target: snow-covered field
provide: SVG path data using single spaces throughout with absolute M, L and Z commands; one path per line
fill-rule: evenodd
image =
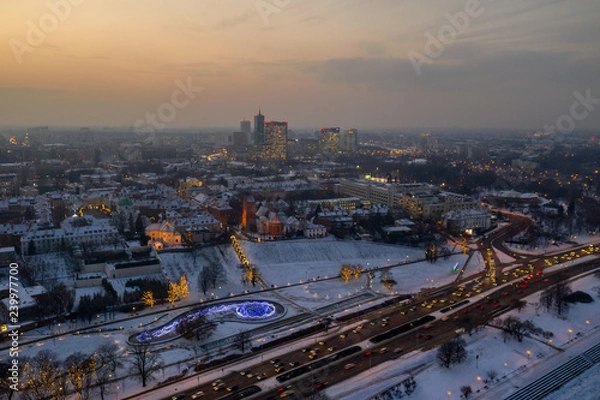
M 230 246 L 209 247 L 200 251 L 196 256 L 186 252 L 161 253 L 160 257 L 170 280 L 176 281 L 182 273 L 186 273 L 192 290 L 189 298 L 176 304 L 195 306 L 208 297 L 223 299 L 232 294 L 240 295 L 247 292 L 249 298 L 262 298 L 276 301 L 287 308 L 287 316 L 331 305 L 351 297 L 369 293 L 374 302 L 379 297 L 383 298 L 392 293 L 415 293 L 421 289 L 441 286 L 454 280 L 458 272 L 451 271 L 456 264 L 461 269 L 467 260 L 466 255 L 454 255 L 445 260 L 441 257 L 435 264 L 416 260 L 424 260 L 424 250 L 415 248 L 377 244 L 365 241 L 339 241 L 332 239 L 256 243 L 241 241 L 241 245 L 249 261 L 257 266 L 268 286 L 276 286 L 280 289 L 274 292 L 242 284 L 238 257 Z M 415 377 L 418 386 L 411 399 L 459 399 L 460 386 L 471 385 L 474 391 L 481 386 L 480 398 L 501 398 L 493 394 L 502 387 L 501 396 L 508 394 L 516 382 L 520 385 L 527 381 L 522 366 L 527 364 L 526 371 L 534 371 L 550 357 L 556 357 L 557 352 L 545 344 L 529 339 L 504 343 L 498 331 L 488 328 L 467 338 L 469 357 L 465 363 L 447 369 L 439 367 L 435 361 L 435 350 L 404 355 L 400 362 L 388 363 L 373 369 L 357 379 L 327 389 L 327 393 L 334 399 L 362 400 L 402 381 L 401 375 L 415 367 L 425 365 Z M 36 340 L 34 344 L 23 346 L 23 354 L 31 356 L 43 349 L 55 350 L 63 359 L 74 350 L 92 352 L 99 345 L 110 341 L 123 347 L 129 335 L 147 328 L 153 328 L 186 311 L 171 309 L 167 304 L 153 308 L 164 312 L 156 316 L 138 315 L 126 321 L 103 327 L 101 332 L 85 332 L 79 335 L 64 335 L 54 340 L 45 340 L 44 335 L 65 332 L 69 329 L 83 329 L 83 324 L 79 322 L 73 325 L 69 323 L 26 333 L 21 341 Z M 522 319 L 530 318 L 543 329 L 554 332 L 553 344 L 566 349 L 594 335 L 600 336 L 600 317 L 596 303 L 573 305 L 568 321 L 535 311 L 538 295 L 527 299 L 529 304 L 518 316 Z M 347 284 L 340 278 L 313 282 L 313 278 L 338 276 L 341 265 L 346 264 L 360 264 L 365 268 L 376 268 L 400 264 L 389 269 L 397 283 L 390 291 L 381 284 L 377 272 L 371 288 L 367 288 L 367 277 L 364 273 L 356 280 L 352 277 Z M 198 291 L 196 281 L 202 266 L 217 262 L 226 269 L 226 278 L 219 287 L 204 295 Z M 169 364 L 185 358 L 202 356 L 201 343 L 180 339 L 174 341 L 171 349 L 161 354 L 165 363 Z M 219 325 L 212 339 L 234 335 L 249 325 L 238 322 L 227 322 Z M 484 270 L 483 258 L 478 252 L 468 262 L 464 275 L 468 276 Z M 599 278 L 591 277 L 572 284 L 573 288 L 591 292 L 592 286 L 600 286 Z M 132 380 L 119 387 L 119 396 L 132 395 L 141 390 L 141 386 Z M 500 382 L 488 383 L 488 389 L 483 389 L 484 384 L 477 377 L 484 379 L 488 370 L 497 370 Z M 159 380 L 178 374 L 185 365 L 168 367 L 158 376 Z M 77 295 L 88 294 L 94 289 L 83 289 Z M 116 319 L 134 316 L 117 314 Z M 105 317 L 101 314 L 96 321 L 101 322 Z M 548 368 L 558 366 L 554 360 Z M 126 371 L 122 369 L 118 373 L 122 376 Z
M 435 359 L 437 349 L 424 352 L 414 352 L 401 357 L 399 361 L 382 364 L 348 382 L 327 389 L 327 393 L 333 398 L 343 400 L 364 400 L 401 382 L 415 367 L 420 367 L 414 377 L 417 383 L 416 391 L 408 398 L 421 399 L 460 399 L 460 387 L 468 385 L 474 390 L 473 399 L 501 399 L 555 368 L 564 362 L 600 341 L 600 316 L 597 303 L 572 305 L 568 319 L 563 319 L 537 310 L 539 294 L 535 294 L 525 299 L 529 304 L 520 312 L 514 311 L 502 316 L 513 315 L 523 320 L 530 319 L 538 326 L 555 334 L 551 344 L 567 351 L 562 352 L 534 339 L 526 338 L 520 343 L 513 339 L 505 342 L 499 330 L 487 327 L 471 336 L 463 335 L 467 343 L 468 357 L 464 363 L 445 368 L 438 365 Z M 552 399 L 565 399 L 570 396 L 562 393 L 579 393 L 579 399 L 598 399 L 598 386 L 600 378 L 597 365 L 594 370 L 588 372 L 587 377 L 582 375 L 569 385 L 553 395 Z M 600 278 L 588 277 L 572 283 L 572 289 L 593 293 L 592 287 L 600 286 Z M 489 382 L 487 371 L 495 371 L 498 375 L 494 382 Z

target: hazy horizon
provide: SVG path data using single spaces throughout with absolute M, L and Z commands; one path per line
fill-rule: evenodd
M 433 0 L 415 3 L 395 0 L 380 0 L 367 3 L 356 0 L 257 0 L 247 1 L 221 0 L 137 1 L 126 0 L 28 0 L 0 4 L 3 22 L 0 28 L 0 57 L 0 126 L 103 126 L 148 128 L 152 124 L 147 115 L 163 111 L 154 129 L 235 129 L 242 118 L 252 119 L 260 104 L 267 120 L 288 120 L 292 129 L 309 129 L 313 126 L 337 126 L 376 129 L 493 129 L 541 130 L 566 116 L 576 123 L 573 129 L 600 129 L 600 46 L 596 43 L 600 34 L 600 4 L 597 0 L 565 1 Z M 571 106 L 582 97 L 592 99 L 585 105 Z

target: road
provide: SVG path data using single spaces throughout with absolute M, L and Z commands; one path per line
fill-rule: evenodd
M 211 382 L 204 382 L 189 390 L 181 390 L 180 397 L 188 399 L 195 392 L 202 391 L 205 399 L 240 398 L 236 391 L 253 386 L 261 387 L 261 392 L 246 398 L 259 399 L 278 398 L 284 392 L 306 396 L 326 386 L 341 382 L 382 362 L 417 349 L 434 347 L 455 336 L 458 329 L 470 330 L 519 305 L 520 299 L 562 280 L 598 268 L 600 262 L 596 255 L 590 255 L 590 247 L 576 251 L 566 251 L 560 254 L 548 256 L 524 256 L 516 262 L 517 268 L 504 271 L 500 266 L 493 277 L 483 273 L 468 283 L 446 285 L 421 296 L 410 304 L 394 305 L 382 310 L 372 311 L 367 310 L 361 317 L 362 323 L 351 321 L 322 343 L 313 342 L 302 351 L 297 344 L 290 342 L 288 346 L 290 350 L 281 354 L 272 363 L 267 360 L 259 360 L 258 354 L 244 366 L 253 376 L 241 375 L 239 371 L 224 374 L 220 378 L 227 387 L 237 387 L 229 395 L 225 388 L 214 391 Z M 296 378 L 281 382 L 271 379 L 328 357 L 353 346 L 359 346 L 360 350 L 350 355 L 316 366 Z M 373 343 L 375 337 L 403 327 L 407 329 L 387 339 Z M 582 257 L 588 257 L 591 261 L 565 267 L 558 262 L 568 263 Z M 417 326 L 416 322 L 430 314 L 435 321 Z M 277 372 L 275 368 L 278 363 L 286 370 Z M 259 381 L 256 377 L 263 374 L 267 377 Z M 355 364 L 349 369 L 344 369 L 347 364 Z M 381 348 L 388 348 L 381 354 Z M 312 349 L 314 357 L 310 359 Z

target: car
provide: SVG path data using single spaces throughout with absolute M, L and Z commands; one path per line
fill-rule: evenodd
M 312 354 L 309 354 L 308 358 L 312 360 L 313 359 L 319 358 L 317 357 L 319 356 L 315 353 L 310 353 Z
M 340 337 L 341 339 L 345 339 L 346 337 L 346 335 L 345 334 L 341 334 Z
M 263 373 L 261 374 L 256 377 L 259 381 L 264 379 L 268 377 L 267 376 L 266 373 Z
M 308 352 L 312 349 L 311 348 L 305 347 L 306 348 L 302 348 L 301 350 L 303 353 Z
M 244 376 L 250 373 L 252 371 L 248 370 L 242 370 L 241 372 L 240 370 L 240 375 Z
M 269 362 L 272 364 L 276 364 L 280 362 L 280 359 L 276 358 L 275 359 L 271 359 Z
M 384 347 L 380 349 L 379 352 L 381 354 L 383 354 L 389 351 L 387 347 Z
M 325 385 L 325 383 L 321 382 L 315 382 L 314 384 L 314 388 L 316 389 L 320 389 L 324 387 Z
M 273 364 L 273 367 L 276 369 L 280 368 L 284 366 L 284 364 L 280 362 L 280 363 Z
M 204 392 L 202 391 L 198 391 L 200 392 L 197 392 L 191 396 L 192 399 L 196 399 L 201 398 L 204 396 Z
M 226 388 L 226 389 L 228 392 L 232 392 L 238 390 L 238 386 L 237 385 L 233 385 L 231 386 Z
M 275 369 L 275 372 L 278 373 L 285 372 L 285 368 L 283 367 L 279 367 Z
M 210 384 L 212 385 L 210 386 L 214 386 L 213 387 L 223 383 L 223 381 L 219 379 L 218 379 Z
M 335 346 L 331 346 L 326 349 L 330 352 L 332 352 L 336 350 L 336 347 Z
M 251 377 L 252 379 L 255 375 L 255 373 L 254 373 L 250 371 L 251 372 L 246 373 L 246 375 L 245 376 L 250 379 Z
M 182 395 L 173 395 L 171 398 L 171 400 L 180 400 L 184 398 L 184 396 Z
M 220 391 L 218 390 L 222 389 L 226 388 L 226 384 L 222 382 L 217 385 L 213 386 L 213 390 L 216 391 Z
M 301 363 L 298 361 L 293 361 L 288 364 L 291 367 L 295 367 L 299 365 Z
M 279 398 L 283 398 L 293 395 L 295 392 L 293 390 L 290 390 L 286 391 L 280 394 Z
M 366 350 L 368 351 L 365 351 L 365 356 L 371 356 L 372 352 L 370 350 Z
M 355 364 L 353 363 L 349 363 L 345 365 L 344 368 L 346 370 L 347 370 L 351 369 L 355 367 Z
M 399 353 L 402 353 L 403 351 L 402 349 L 398 347 L 399 348 L 396 348 L 392 351 L 397 354 Z
M 325 344 L 325 342 L 324 341 L 320 341 L 317 343 L 321 346 L 324 346 Z

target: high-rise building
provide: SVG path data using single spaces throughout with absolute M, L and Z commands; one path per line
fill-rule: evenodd
M 233 144 L 236 148 L 237 147 L 248 145 L 248 136 L 249 134 L 245 132 L 233 132 Z
M 319 143 L 321 153 L 326 154 L 337 154 L 340 149 L 340 127 L 335 127 L 331 128 L 320 128 Z
M 353 128 L 346 131 L 345 132 L 343 149 L 348 152 L 353 154 L 356 150 L 358 146 L 358 130 Z
M 249 120 L 245 120 L 245 119 L 240 121 L 240 132 L 249 133 L 247 134 L 251 133 L 251 121 Z
M 260 106 L 259 111 L 254 117 L 254 144 L 263 144 L 265 141 L 265 116 L 261 112 Z
M 271 121 L 264 124 L 264 143 L 262 147 L 262 158 L 266 160 L 275 161 L 285 161 L 287 158 L 287 145 L 288 123 L 287 121 Z

